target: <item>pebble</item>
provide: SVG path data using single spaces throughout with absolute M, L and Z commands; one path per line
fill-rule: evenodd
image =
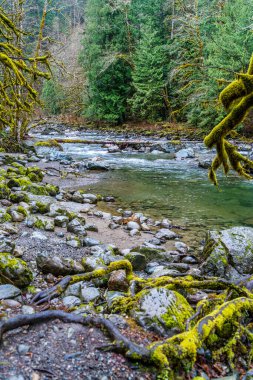
M 27 314 L 31 315 L 29 314 L 34 314 L 35 312 L 34 308 L 30 306 L 26 305 L 23 305 L 21 311 L 22 309 L 22 312 L 23 314 Z
M 28 353 L 30 349 L 30 347 L 29 346 L 24 344 L 20 344 L 19 346 L 18 344 L 17 350 L 20 355 L 24 355 Z

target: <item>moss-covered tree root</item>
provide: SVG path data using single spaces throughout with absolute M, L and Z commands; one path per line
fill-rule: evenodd
M 225 303 L 223 305 L 216 307 L 214 311 L 198 321 L 191 330 L 182 333 L 160 342 L 152 344 L 147 347 L 140 346 L 132 342 L 126 337 L 108 320 L 100 316 L 88 316 L 86 317 L 60 311 L 53 310 L 29 315 L 23 315 L 7 320 L 2 321 L 0 325 L 0 339 L 2 339 L 4 333 L 26 325 L 32 325 L 53 320 L 58 319 L 66 323 L 78 323 L 86 326 L 91 325 L 101 328 L 105 328 L 113 340 L 113 349 L 121 352 L 127 357 L 136 361 L 137 360 L 157 366 L 161 372 L 161 378 L 166 379 L 174 379 L 173 372 L 179 368 L 183 368 L 187 371 L 193 366 L 197 359 L 197 350 L 203 347 L 210 349 L 213 352 L 226 353 L 229 359 L 234 360 L 233 348 L 241 337 L 246 336 L 252 342 L 253 339 L 252 334 L 247 327 L 242 324 L 253 317 L 253 300 L 245 297 L 241 297 Z M 249 359 L 252 353 L 252 350 L 248 350 Z
M 212 163 L 209 173 L 209 177 L 214 184 L 218 185 L 216 172 L 219 167 L 222 166 L 226 175 L 229 171 L 230 167 L 240 175 L 248 179 L 252 178 L 248 171 L 249 168 L 253 168 L 253 161 L 242 155 L 238 152 L 236 147 L 225 140 L 228 134 L 242 122 L 250 110 L 253 106 L 253 55 L 252 55 L 247 74 L 238 73 L 238 79 L 234 81 L 223 90 L 220 95 L 220 101 L 229 113 L 210 133 L 204 140 L 205 143 L 208 148 L 216 147 L 217 154 Z

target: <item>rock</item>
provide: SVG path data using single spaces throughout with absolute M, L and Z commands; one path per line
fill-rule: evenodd
M 114 230 L 120 228 L 120 225 L 113 222 L 111 222 L 108 227 L 112 230 Z
M 13 255 L 18 258 L 21 258 L 23 256 L 24 252 L 22 248 L 20 247 L 15 247 L 15 249 L 13 251 Z
M 48 239 L 47 236 L 46 236 L 42 233 L 38 231 L 34 231 L 31 236 L 31 238 L 36 239 L 42 240 L 46 240 Z
M 55 275 L 55 276 L 82 273 L 84 270 L 82 265 L 73 259 L 60 257 L 56 256 L 51 257 L 45 252 L 43 252 L 37 255 L 36 261 L 38 268 L 44 273 L 51 273 Z
M 182 263 L 190 264 L 193 265 L 198 263 L 198 260 L 193 256 L 187 256 L 182 259 Z
M 72 247 L 75 248 L 81 248 L 82 244 L 80 239 L 76 236 L 68 235 L 66 238 L 66 243 L 67 245 Z
M 82 194 L 82 195 L 84 202 L 85 203 L 96 204 L 98 200 L 97 196 L 93 194 Z
M 38 216 L 30 218 L 29 218 L 26 223 L 28 227 L 32 228 L 33 227 L 43 230 L 48 231 L 54 231 L 55 227 L 54 222 L 54 220 L 50 218 L 42 216 Z
M 132 237 L 139 235 L 141 235 L 140 230 L 138 229 L 132 229 L 131 231 L 130 229 L 129 235 Z
M 195 156 L 194 150 L 192 148 L 188 148 L 186 149 L 182 149 L 177 152 L 176 153 L 176 157 L 177 159 L 181 159 L 194 158 Z
M 144 270 L 146 267 L 147 262 L 146 259 L 145 255 L 142 254 L 138 252 L 131 252 L 126 255 L 125 258 L 131 262 L 133 269 L 133 270 L 140 271 Z
M 35 313 L 35 309 L 32 307 L 27 305 L 23 305 L 21 311 L 22 309 L 22 313 L 25 314 L 30 315 Z
M 115 202 L 115 198 L 112 196 L 107 196 L 103 198 L 104 202 Z
M 194 313 L 192 309 L 184 297 L 180 293 L 163 288 L 154 288 L 144 292 L 140 298 L 138 298 L 131 312 L 131 314 L 137 321 L 140 325 L 149 330 L 165 335 L 172 329 L 176 328 L 184 332 L 186 320 Z
M 20 344 L 19 346 L 18 344 L 17 350 L 20 355 L 24 355 L 28 353 L 30 349 L 30 346 L 24 344 Z
M 226 279 L 234 281 L 241 280 L 244 274 L 253 274 L 253 228 L 247 227 L 233 227 L 233 228 L 221 231 L 209 231 L 207 235 L 206 242 L 203 252 L 202 265 L 200 267 L 202 274 L 222 277 Z
M 82 194 L 78 191 L 74 193 L 72 197 L 72 201 L 78 203 L 84 203 L 84 200 Z
M 11 299 L 4 299 L 1 301 L 1 305 L 7 307 L 5 308 L 9 308 L 13 309 L 21 307 L 20 301 L 19 303 L 18 301 Z
M 25 221 L 23 220 L 27 217 L 25 215 L 14 210 L 10 210 L 12 211 L 9 211 L 9 213 L 11 216 L 13 222 L 20 222 Z
M 89 256 L 82 259 L 82 263 L 84 270 L 84 272 L 91 272 L 97 269 L 101 268 L 105 268 L 105 266 L 103 263 L 102 259 L 98 257 Z
M 85 303 L 93 302 L 96 300 L 100 297 L 100 293 L 98 289 L 94 287 L 87 287 L 87 284 L 83 283 L 81 287 L 81 300 Z
M 172 227 L 172 223 L 171 221 L 167 219 L 163 219 L 161 223 L 161 227 L 166 229 L 170 229 Z
M 81 304 L 81 300 L 77 297 L 73 296 L 67 296 L 62 299 L 64 306 L 68 307 L 66 308 L 71 308 L 77 306 L 79 306 Z
M 86 166 L 88 170 L 95 170 L 102 171 L 106 171 L 110 170 L 110 166 L 108 164 L 101 162 L 89 161 L 91 162 L 88 162 Z
M 178 241 L 179 242 L 175 242 L 175 246 L 176 250 L 183 254 L 186 254 L 188 251 L 188 247 L 185 243 Z
M 131 250 L 131 252 L 137 252 L 143 254 L 146 258 L 147 262 L 149 262 L 155 258 L 156 260 L 160 258 L 164 258 L 164 255 L 163 257 L 165 250 L 162 248 L 158 248 L 152 245 L 147 246 L 145 245 L 141 245 L 143 246 L 136 247 Z
M 28 268 L 27 263 L 20 259 L 15 257 L 8 253 L 0 253 L 0 270 L 1 274 L 12 282 L 14 286 L 23 287 L 28 286 L 31 282 L 33 278 L 33 275 L 30 269 Z
M 121 292 L 127 291 L 129 287 L 129 283 L 126 276 L 126 271 L 124 270 L 116 270 L 118 271 L 113 271 L 110 276 L 108 283 L 108 289 L 112 291 L 123 291 Z
M 201 168 L 205 169 L 209 169 L 212 163 L 212 158 L 209 156 L 205 157 L 204 155 L 203 157 L 199 157 L 198 160 L 199 160 L 198 165 Z
M 64 293 L 64 297 L 71 296 L 79 297 L 80 295 L 80 293 L 82 282 L 78 282 L 68 286 Z
M 118 298 L 126 297 L 127 294 L 123 293 L 124 292 L 114 291 L 108 291 L 105 296 L 106 301 L 109 308 L 111 307 L 114 301 Z
M 94 224 L 87 224 L 84 226 L 86 231 L 94 232 L 98 232 L 98 227 Z
M 73 233 L 80 236 L 86 236 L 87 234 L 86 229 L 85 231 L 84 223 L 77 218 L 76 218 L 69 222 L 67 226 L 67 231 L 71 233 Z
M 130 230 L 140 230 L 141 227 L 140 226 L 137 222 L 131 221 L 127 223 L 127 229 Z
M 157 239 L 170 240 L 177 238 L 179 236 L 176 233 L 168 229 L 163 228 L 161 229 L 157 232 L 155 236 Z
M 83 246 L 86 247 L 91 247 L 95 246 L 100 245 L 100 242 L 97 240 L 92 238 L 86 237 L 88 238 L 84 238 L 83 241 Z
M 5 284 L 7 285 L 0 285 L 0 300 L 7 299 L 15 298 L 16 297 L 20 295 L 21 293 L 20 289 L 16 287 L 15 286 L 10 284 Z
M 157 278 L 167 276 L 173 277 L 177 277 L 181 275 L 181 272 L 175 269 L 166 268 L 162 268 L 158 267 L 157 269 L 156 267 L 151 276 L 151 278 Z
M 11 240 L 7 238 L 2 238 L 1 236 L 0 245 L 0 252 L 11 253 L 13 253 L 13 252 L 15 248 L 15 243 Z M 0 254 L 1 257 L 1 253 Z
M 69 223 L 69 218 L 66 216 L 62 215 L 60 216 L 56 216 L 54 220 L 54 222 L 55 226 L 59 227 L 66 228 L 68 223 Z
M 129 210 L 125 210 L 122 214 L 122 215 L 124 218 L 128 218 L 132 216 L 133 214 L 133 212 Z

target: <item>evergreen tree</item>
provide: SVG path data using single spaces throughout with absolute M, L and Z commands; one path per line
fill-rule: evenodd
M 45 82 L 44 83 L 42 91 L 42 100 L 44 103 L 45 108 L 48 113 L 52 115 L 57 115 L 61 113 L 63 111 L 64 95 L 63 91 L 59 83 L 53 79 L 50 80 Z
M 88 0 L 86 8 L 86 26 L 83 44 L 83 51 L 81 55 L 80 60 L 84 67 L 87 80 L 87 85 L 85 91 L 85 115 L 94 120 L 103 120 L 115 123 L 121 122 L 125 120 L 127 112 L 127 100 L 132 91 L 131 82 L 131 65 L 129 61 L 129 32 L 124 11 L 125 3 L 120 1 L 113 3 L 107 0 Z
M 130 100 L 133 115 L 139 119 L 152 121 L 161 119 L 165 117 L 168 103 L 166 87 L 166 77 L 165 72 L 166 62 L 165 47 L 161 38 L 150 22 L 146 22 L 146 25 L 142 26 L 140 41 L 135 54 L 134 59 L 133 84 L 135 91 L 134 97 Z

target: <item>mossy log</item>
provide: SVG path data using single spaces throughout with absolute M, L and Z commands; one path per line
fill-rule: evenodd
M 242 73 L 238 74 L 238 79 L 229 84 L 220 94 L 220 100 L 224 107 L 228 112 L 228 114 L 210 133 L 204 140 L 205 145 L 209 148 L 216 146 L 217 154 L 212 163 L 209 175 L 210 180 L 216 185 L 218 184 L 217 179 L 216 172 L 219 167 L 222 166 L 226 175 L 229 171 L 230 167 L 240 175 L 248 179 L 252 179 L 252 176 L 249 174 L 248 169 L 253 167 L 253 161 L 242 155 L 237 151 L 237 148 L 227 141 L 226 138 L 232 130 L 238 126 L 244 119 L 253 106 L 253 54 L 246 74 Z

